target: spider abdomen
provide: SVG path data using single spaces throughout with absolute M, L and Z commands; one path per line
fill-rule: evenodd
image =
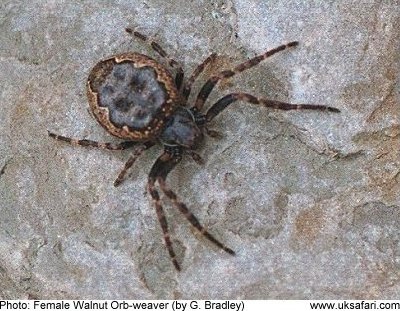
M 110 57 L 96 64 L 89 76 L 87 84 L 87 89 L 90 107 L 95 117 L 104 128 L 113 135 L 121 138 L 138 141 L 146 141 L 151 140 L 158 136 L 164 126 L 165 121 L 174 111 L 179 104 L 179 96 L 172 77 L 166 69 L 150 57 L 136 53 L 125 53 Z

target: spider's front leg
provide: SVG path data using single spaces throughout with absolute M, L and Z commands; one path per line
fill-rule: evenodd
M 183 87 L 182 93 L 183 97 L 187 100 L 190 94 L 191 90 L 191 88 L 193 84 L 197 78 L 204 70 L 210 63 L 214 61 L 217 55 L 216 53 L 212 53 L 200 64 L 198 65 Z
M 172 242 L 171 242 L 167 223 L 161 203 L 159 194 L 155 187 L 155 183 L 157 181 L 162 191 L 170 200 L 175 207 L 182 213 L 192 226 L 211 242 L 231 255 L 235 255 L 235 252 L 219 241 L 200 224 L 198 220 L 182 201 L 180 201 L 176 194 L 166 185 L 166 179 L 171 170 L 182 160 L 182 151 L 180 147 L 178 147 L 172 151 L 166 150 L 157 160 L 150 171 L 148 184 L 147 188 L 153 200 L 153 202 L 156 208 L 156 212 L 164 235 L 164 240 L 168 251 L 175 268 L 179 271 L 180 267 L 176 260 L 176 256 L 172 246 Z
M 147 186 L 147 190 L 152 198 L 152 200 L 156 210 L 157 217 L 163 232 L 163 236 L 165 243 L 167 249 L 172 262 L 177 271 L 181 271 L 180 266 L 177 261 L 175 252 L 173 248 L 172 243 L 169 232 L 168 224 L 165 215 L 164 211 L 158 191 L 156 190 L 155 183 L 159 177 L 165 178 L 169 171 L 175 166 L 174 162 L 178 163 L 181 159 L 181 157 L 174 158 L 173 155 L 165 151 L 156 161 L 153 165 L 149 174 Z
M 206 115 L 201 112 L 200 113 L 196 107 L 191 107 L 190 110 L 193 116 L 196 125 L 202 129 L 204 135 L 204 133 L 213 138 L 221 138 L 223 135 L 218 131 L 208 128 L 207 124 L 208 122 L 206 116 Z M 193 156 L 193 151 L 189 151 L 192 153 L 192 158 Z M 198 162 L 195 158 L 193 159 L 197 162 Z
M 317 110 L 322 111 L 333 112 L 337 113 L 341 111 L 336 108 L 328 106 L 321 105 L 299 104 L 292 104 L 284 102 L 262 98 L 258 98 L 250 94 L 246 93 L 232 93 L 223 97 L 214 104 L 207 112 L 205 118 L 207 123 L 214 119 L 215 117 L 232 103 L 236 101 L 241 101 L 248 102 L 252 104 L 263 105 L 261 106 L 282 110 Z
M 181 212 L 194 228 L 198 230 L 201 234 L 214 244 L 228 253 L 235 256 L 235 252 L 231 249 L 227 247 L 219 241 L 202 226 L 194 215 L 187 207 L 166 184 L 165 179 L 160 176 L 157 180 L 161 188 L 164 193 L 171 201 L 176 208 Z

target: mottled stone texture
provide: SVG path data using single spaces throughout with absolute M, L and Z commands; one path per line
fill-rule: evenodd
M 0 106 L 0 298 L 114 298 L 146 299 L 151 298 L 236 298 L 249 299 L 398 298 L 400 293 L 400 68 L 400 7 L 398 1 L 268 1 L 260 0 L 192 1 L 127 0 L 123 1 L 6 1 L 0 3 Z M 195 214 L 219 239 L 237 252 L 236 258 L 223 253 L 194 232 L 180 214 L 164 200 L 176 250 L 183 269 L 180 274 L 175 271 L 168 257 L 154 210 L 144 192 L 147 174 L 161 148 L 148 151 L 136 164 L 129 179 L 117 189 L 112 184 L 130 152 L 113 152 L 69 146 L 46 137 L 48 129 L 60 134 L 103 141 L 118 141 L 106 133 L 89 114 L 85 91 L 85 81 L 92 66 L 105 56 L 131 50 L 153 55 L 151 49 L 144 47 L 123 31 L 128 26 L 154 36 L 171 55 L 182 63 L 187 74 L 214 50 L 219 53 L 216 62 L 204 74 L 209 75 L 285 42 L 299 40 L 300 46 L 274 56 L 257 67 L 219 84 L 207 105 L 234 90 L 294 103 L 325 104 L 342 109 L 340 114 L 295 111 L 291 112 L 274 111 L 237 102 L 214 120 L 213 129 L 224 133 L 221 139 L 210 139 L 200 151 L 207 163 L 201 168 L 188 157 L 169 177 L 168 182 Z

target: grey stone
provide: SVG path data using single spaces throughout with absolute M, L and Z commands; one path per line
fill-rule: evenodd
M 400 6 L 398 1 L 272 1 L 254 0 L 206 1 L 59 1 L 1 1 L 0 8 L 0 108 L 0 298 L 86 299 L 173 299 L 240 299 L 398 299 L 400 292 L 400 255 L 398 227 L 400 200 Z M 219 54 L 215 64 L 208 69 L 193 88 L 194 94 L 210 74 L 229 68 L 257 54 L 286 42 L 299 40 L 300 46 L 277 54 L 256 67 L 219 84 L 210 96 L 208 105 L 232 91 L 241 91 L 286 102 L 329 105 L 341 109 L 341 114 L 306 111 L 276 111 L 243 103 L 235 103 L 214 120 L 213 128 L 224 134 L 220 139 L 209 138 L 200 152 L 207 163 L 201 168 L 188 157 L 169 176 L 168 183 L 203 224 L 223 242 L 238 253 L 235 257 L 225 254 L 196 233 L 168 201 L 164 201 L 176 252 L 183 269 L 179 274 L 174 270 L 162 241 L 162 233 L 149 198 L 144 194 L 148 171 L 161 151 L 161 147 L 147 151 L 132 168 L 130 177 L 117 189 L 112 184 L 130 152 L 111 152 L 67 145 L 48 138 L 47 130 L 73 137 L 116 142 L 90 115 L 85 94 L 85 81 L 91 67 L 104 56 L 132 50 L 154 56 L 153 51 L 130 37 L 123 29 L 128 26 L 152 36 L 184 67 L 186 76 L 213 51 Z

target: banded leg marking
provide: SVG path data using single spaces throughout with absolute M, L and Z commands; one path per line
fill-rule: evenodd
M 168 225 L 162 205 L 158 191 L 155 188 L 154 179 L 150 178 L 148 184 L 147 188 L 152 198 L 156 211 L 157 217 L 163 232 L 163 238 L 165 242 L 169 255 L 173 264 L 177 271 L 180 271 L 181 269 L 176 259 L 176 255 L 173 248 L 169 233 Z
M 168 188 L 163 178 L 157 178 L 157 180 L 163 193 L 168 197 L 176 208 L 181 212 L 194 228 L 195 228 L 205 237 L 214 244 L 228 253 L 235 256 L 235 252 L 231 249 L 227 247 L 219 241 L 202 226 L 194 215 L 190 211 L 185 204 L 178 199 L 176 195 L 172 190 Z
M 62 141 L 70 144 L 76 146 L 92 147 L 109 150 L 115 151 L 116 150 L 123 150 L 131 147 L 138 144 L 134 141 L 125 141 L 118 143 L 100 142 L 91 140 L 83 139 L 79 139 L 67 137 L 55 134 L 49 131 L 48 130 L 48 135 L 56 140 Z
M 135 146 L 135 148 L 132 152 L 129 158 L 125 164 L 124 167 L 119 174 L 117 178 L 114 182 L 114 186 L 116 187 L 120 185 L 124 180 L 127 172 L 129 169 L 135 162 L 140 155 L 146 150 L 150 148 L 156 144 L 152 142 L 147 142 L 142 144 Z
M 209 95 L 217 83 L 222 79 L 231 77 L 238 73 L 242 72 L 255 66 L 267 58 L 273 55 L 290 47 L 298 46 L 298 41 L 294 41 L 277 47 L 271 50 L 266 51 L 266 52 L 238 65 L 230 70 L 223 71 L 218 74 L 213 76 L 204 84 L 199 93 L 195 102 L 194 107 L 196 107 L 198 111 L 202 111 L 201 110 L 204 104 Z
M 232 93 L 225 96 L 219 100 L 208 110 L 206 114 L 206 119 L 208 123 L 215 118 L 215 117 L 232 103 L 236 101 L 243 101 L 264 106 L 266 107 L 283 110 L 315 110 L 333 112 L 337 113 L 341 111 L 336 108 L 328 106 L 321 105 L 299 104 L 294 104 L 261 98 L 258 98 L 250 94 L 244 93 Z
M 179 63 L 169 56 L 167 52 L 156 42 L 147 36 L 137 31 L 135 31 L 130 28 L 125 28 L 126 32 L 134 36 L 151 47 L 160 57 L 164 58 L 169 65 L 170 66 L 177 69 L 177 72 L 175 78 L 175 83 L 178 89 L 179 90 L 182 84 L 184 76 L 184 73 L 182 68 L 179 64 Z
M 176 165 L 180 161 L 181 157 L 179 156 L 175 157 L 170 153 L 164 151 L 157 159 L 153 165 L 150 171 L 148 180 L 147 189 L 151 196 L 156 210 L 157 216 L 163 232 L 163 236 L 167 250 L 171 259 L 176 270 L 180 271 L 180 266 L 177 261 L 170 236 L 167 222 L 162 205 L 161 204 L 160 197 L 158 192 L 155 188 L 155 183 L 158 177 L 165 179 L 168 174 Z
M 184 85 L 184 87 L 182 93 L 185 99 L 188 99 L 189 96 L 191 91 L 191 88 L 193 84 L 200 74 L 204 71 L 205 67 L 213 61 L 214 61 L 217 55 L 216 53 L 212 53 L 200 64 L 198 65 L 191 75 L 188 80 Z

